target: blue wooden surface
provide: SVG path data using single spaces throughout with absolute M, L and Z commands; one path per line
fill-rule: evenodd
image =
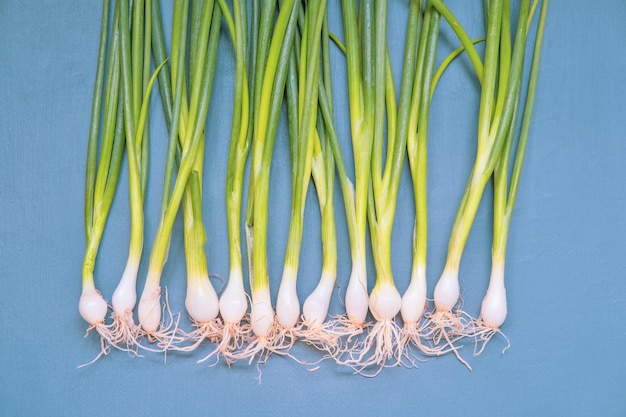
M 118 351 L 85 368 L 75 368 L 96 355 L 99 341 L 92 335 L 84 340 L 85 325 L 77 311 L 84 240 L 83 227 L 83 179 L 100 15 L 99 1 L 0 1 L 0 336 L 0 416 L 139 415 L 469 415 L 495 416 L 588 415 L 623 416 L 626 412 L 626 361 L 622 355 L 626 339 L 626 215 L 626 116 L 626 55 L 624 51 L 626 2 L 611 0 L 592 6 L 584 0 L 551 2 L 534 118 L 524 173 L 511 229 L 506 272 L 510 314 L 503 328 L 512 345 L 503 355 L 504 340 L 495 338 L 480 357 L 474 357 L 471 345 L 462 351 L 474 368 L 471 373 L 450 356 L 428 360 L 415 369 L 387 369 L 371 380 L 327 361 L 315 373 L 286 358 L 272 357 L 262 369 L 262 384 L 256 366 L 196 365 L 200 354 L 163 356 L 149 354 L 137 359 Z M 443 266 L 451 224 L 474 156 L 478 89 L 467 60 L 460 59 L 447 71 L 433 100 L 429 149 L 430 241 L 428 263 L 429 295 Z M 234 62 L 230 41 L 223 31 L 208 129 L 204 200 L 209 269 L 225 278 L 229 272 L 223 192 L 232 100 Z M 278 131 L 270 194 L 269 266 L 275 298 L 282 265 L 289 217 L 290 185 L 285 123 Z M 488 190 L 477 216 L 460 269 L 466 310 L 476 315 L 490 275 L 491 196 Z M 126 260 L 129 227 L 127 173 L 124 168 L 98 260 L 96 278 L 98 287 L 109 300 Z M 151 121 L 153 145 L 146 209 L 146 260 L 156 227 L 166 134 L 159 99 L 154 95 Z M 393 242 L 395 279 L 401 292 L 408 286 L 413 208 L 410 178 L 404 171 Z M 298 288 L 303 297 L 314 287 L 320 271 L 319 220 L 316 198 L 311 194 L 307 205 L 302 267 Z M 163 279 L 173 311 L 184 310 L 184 264 L 181 223 L 177 222 Z M 400 71 L 406 2 L 391 0 L 389 37 L 394 69 Z M 481 3 L 450 0 L 449 4 L 474 37 L 482 34 Z M 351 268 L 345 222 L 339 221 L 339 282 L 344 288 Z M 337 109 L 347 109 L 344 60 L 336 51 L 333 56 Z M 454 34 L 442 23 L 441 54 L 457 45 Z M 341 35 L 340 2 L 330 1 L 331 27 Z M 344 145 L 350 139 L 347 112 L 338 112 L 337 121 Z M 320 356 L 305 347 L 295 348 L 302 359 L 313 360 Z M 339 313 L 343 305 L 335 293 L 330 312 Z M 169 20 L 171 3 L 164 1 L 164 15 Z M 344 210 L 337 195 L 337 213 L 340 220 Z M 146 271 L 144 263 L 140 272 L 140 291 Z

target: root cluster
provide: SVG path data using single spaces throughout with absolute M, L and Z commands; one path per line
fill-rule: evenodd
M 157 332 L 147 333 L 133 321 L 132 315 L 111 315 L 111 322 L 96 324 L 88 328 L 86 337 L 95 331 L 100 338 L 100 351 L 93 360 L 81 366 L 88 365 L 107 355 L 114 349 L 126 352 L 132 356 L 141 356 L 142 351 L 163 353 L 172 352 L 182 355 L 191 354 L 201 347 L 211 345 L 210 350 L 196 362 L 201 363 L 211 361 L 212 366 L 223 360 L 229 367 L 238 362 L 261 365 L 265 364 L 272 355 L 288 357 L 314 371 L 311 367 L 325 360 L 331 360 L 363 376 L 374 377 L 386 367 L 414 367 L 430 358 L 452 354 L 471 371 L 471 367 L 461 354 L 461 350 L 468 341 L 474 345 L 474 356 L 480 355 L 494 336 L 501 335 L 506 343 L 503 353 L 510 346 L 510 342 L 500 329 L 489 327 L 480 319 L 475 319 L 459 309 L 450 311 L 433 311 L 426 313 L 419 322 L 404 322 L 391 320 L 357 323 L 352 322 L 345 316 L 331 317 L 321 325 L 309 323 L 303 317 L 296 326 L 288 328 L 274 322 L 268 335 L 260 337 L 254 334 L 248 315 L 240 322 L 225 322 L 220 318 L 205 322 L 192 321 L 193 329 L 185 332 L 179 325 L 179 315 L 172 314 L 164 303 L 164 315 L 166 319 Z M 317 362 L 300 360 L 291 350 L 299 341 L 322 354 Z

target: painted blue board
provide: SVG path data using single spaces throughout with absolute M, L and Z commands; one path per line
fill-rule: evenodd
M 83 179 L 100 17 L 99 1 L 0 1 L 0 401 L 0 416 L 227 415 L 341 415 L 626 416 L 626 361 L 622 354 L 626 339 L 626 255 L 625 179 L 626 133 L 626 55 L 624 51 L 626 4 L 619 0 L 608 0 L 592 7 L 585 1 L 552 1 L 526 164 L 511 229 L 506 271 L 510 313 L 503 328 L 512 346 L 502 355 L 506 341 L 496 337 L 481 356 L 473 357 L 472 345 L 461 350 L 474 369 L 471 373 L 451 355 L 419 363 L 418 369 L 391 368 L 368 380 L 326 360 L 315 373 L 285 357 L 273 357 L 259 369 L 254 365 L 196 364 L 208 345 L 191 355 L 170 354 L 167 358 L 149 352 L 141 359 L 116 351 L 85 368 L 76 368 L 96 356 L 99 346 L 95 334 L 83 339 L 86 326 L 77 311 L 84 244 L 83 219 Z M 473 160 L 479 87 L 466 58 L 460 58 L 445 74 L 433 99 L 429 144 L 429 295 L 443 267 L 451 225 Z M 204 195 L 208 268 L 221 277 L 228 275 L 227 237 L 223 196 L 231 112 L 234 63 L 231 44 L 224 29 L 208 123 Z M 271 174 L 269 264 L 273 297 L 278 288 L 288 230 L 290 181 L 286 123 L 284 117 L 279 128 Z M 491 235 L 491 193 L 488 188 L 471 233 L 461 267 L 464 308 L 476 316 L 489 276 Z M 96 277 L 98 287 L 109 300 L 126 260 L 129 224 L 127 171 L 125 167 L 98 258 Z M 146 205 L 146 249 L 138 286 L 143 287 L 148 253 L 157 224 L 166 132 L 157 92 L 152 99 L 152 141 L 150 177 Z M 410 271 L 413 210 L 410 175 L 403 173 L 393 245 L 394 275 L 401 292 L 407 287 Z M 321 266 L 317 201 L 312 191 L 307 202 L 302 261 L 298 290 L 303 298 L 315 285 Z M 180 218 L 175 226 L 170 255 L 163 277 L 173 312 L 184 312 L 185 273 Z M 407 2 L 390 1 L 390 50 L 396 77 L 400 72 Z M 338 130 L 345 145 L 349 138 L 344 59 L 337 50 L 333 52 Z M 447 1 L 472 36 L 482 35 L 482 2 Z M 337 193 L 339 244 L 339 284 L 345 289 L 350 269 L 349 249 L 341 199 Z M 440 59 L 458 43 L 446 23 L 442 24 Z M 330 1 L 330 27 L 342 37 L 340 3 Z M 299 345 L 293 352 L 309 362 L 320 357 L 315 352 Z M 331 313 L 343 311 L 339 295 L 334 294 Z M 171 18 L 171 2 L 163 1 L 165 22 Z

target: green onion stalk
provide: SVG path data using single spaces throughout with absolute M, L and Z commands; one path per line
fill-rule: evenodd
M 131 19 L 131 7 L 127 1 L 119 1 L 120 13 L 119 23 L 120 31 L 121 94 L 123 98 L 123 112 L 127 157 L 129 169 L 129 181 L 131 228 L 128 259 L 120 281 L 114 292 L 112 299 L 113 314 L 116 331 L 128 346 L 137 345 L 137 339 L 141 328 L 134 323 L 133 312 L 137 298 L 136 289 L 138 272 L 143 248 L 144 219 L 143 209 L 148 167 L 148 143 L 147 122 L 150 94 L 157 75 L 163 64 L 158 67 L 150 79 L 151 51 L 151 0 L 133 2 Z
M 357 259 L 355 254 L 358 250 L 358 245 L 356 244 L 357 226 L 355 211 L 355 190 L 353 184 L 348 177 L 346 168 L 339 142 L 338 134 L 335 126 L 331 94 L 326 90 L 330 91 L 323 85 L 319 85 L 319 107 L 323 121 L 324 130 L 319 130 L 325 137 L 326 147 L 326 167 L 325 172 L 328 177 L 334 177 L 334 170 L 331 163 L 331 157 L 334 162 L 341 188 L 342 195 L 346 212 L 346 219 L 353 259 Z M 336 357 L 341 354 L 342 350 L 338 349 L 337 342 L 332 340 L 337 336 L 345 336 L 349 339 L 361 333 L 368 323 L 363 322 L 354 322 L 348 315 L 336 317 L 324 324 L 324 328 L 330 333 L 331 339 L 322 345 L 334 347 L 332 354 Z M 328 238 L 325 242 L 324 252 L 328 246 L 328 253 L 336 252 L 336 233 L 332 225 L 334 221 L 332 216 L 328 223 Z M 329 268 L 336 268 L 336 261 L 331 254 L 327 255 Z M 326 297 L 330 297 L 331 285 L 327 282 L 322 289 Z M 351 279 L 357 279 L 355 274 L 359 270 L 353 261 L 353 268 Z M 334 38 L 335 43 L 344 51 L 343 45 Z M 324 207 L 328 220 L 330 208 Z M 304 313 L 308 316 L 306 302 L 305 301 Z M 329 185 L 327 192 L 331 193 L 331 186 Z M 332 179 L 327 177 L 327 185 Z M 326 238 L 323 231 L 323 240 Z M 352 309 L 353 314 L 357 309 Z M 315 178 L 315 169 L 313 173 Z M 316 179 L 316 188 L 318 183 Z M 323 229 L 327 228 L 323 225 Z
M 345 50 L 348 78 L 348 93 L 350 105 L 350 114 L 355 184 L 351 183 L 343 172 L 339 172 L 346 212 L 351 247 L 352 269 L 345 296 L 346 316 L 337 318 L 337 324 L 343 328 L 341 332 L 349 336 L 360 334 L 367 325 L 368 300 L 366 254 L 367 209 L 374 122 L 372 100 L 373 96 L 372 49 L 373 40 L 369 28 L 371 24 L 371 14 L 361 13 L 361 32 L 360 34 L 355 2 L 348 0 L 342 0 L 342 8 L 345 34 L 346 38 Z M 343 165 L 337 145 L 335 155 L 337 166 Z M 332 124 L 330 117 L 324 117 L 327 127 Z M 371 7 L 371 2 L 363 1 L 361 7 L 366 10 L 365 4 Z
M 101 351 L 98 357 L 109 352 L 110 346 L 120 347 L 121 341 L 112 326 L 105 323 L 108 306 L 101 294 L 96 288 L 94 278 L 94 271 L 98 250 L 115 193 L 123 156 L 125 138 L 123 130 L 120 93 L 119 36 L 118 22 L 119 18 L 119 6 L 115 6 L 113 31 L 108 47 L 108 68 L 105 72 L 105 65 L 107 61 L 107 44 L 110 8 L 110 0 L 103 0 L 99 45 L 88 143 L 85 188 L 85 224 L 86 246 L 82 268 L 82 290 L 79 302 L 79 312 L 89 326 L 88 331 L 95 329 L 101 337 Z M 100 133 L 101 115 L 104 119 Z
M 167 148 L 160 217 L 163 218 L 169 203 L 175 162 L 180 164 L 180 154 L 183 146 L 182 142 L 186 139 L 188 110 L 186 78 L 187 38 L 191 37 L 191 43 L 195 46 L 198 40 L 198 25 L 203 9 L 203 2 L 194 3 L 192 25 L 195 29 L 190 37 L 188 32 L 189 10 L 189 0 L 174 3 L 172 26 L 171 72 L 169 66 L 165 65 L 159 76 L 159 83 L 165 118 L 169 133 Z M 189 335 L 185 334 L 181 336 L 174 331 L 163 341 L 165 347 L 186 351 L 192 351 L 204 340 L 207 326 L 203 326 L 204 321 L 213 323 L 215 304 L 216 294 L 212 287 L 206 285 L 209 277 L 201 272 L 206 264 L 203 253 L 198 249 L 198 245 L 203 245 L 204 231 L 201 220 L 201 187 L 198 175 L 198 165 L 203 161 L 199 154 L 189 178 L 183 198 L 184 243 L 187 267 L 187 290 L 190 300 L 186 300 L 186 307 L 191 318 L 198 330 Z M 154 0 L 155 4 L 153 21 L 153 49 L 156 60 L 165 59 L 166 55 L 164 35 L 159 0 Z M 178 344 L 188 339 L 197 341 L 191 346 L 179 347 Z M 194 209 L 199 215 L 194 223 Z M 215 295 L 215 299 L 211 301 L 211 295 Z M 203 301 L 194 302 L 199 299 Z
M 202 284 L 206 268 L 206 260 L 204 252 L 200 248 L 204 242 L 204 231 L 198 209 L 201 205 L 200 178 L 201 169 L 196 164 L 196 160 L 203 151 L 204 141 L 204 128 L 208 111 L 218 46 L 221 16 L 220 7 L 214 7 L 215 1 L 206 1 L 202 6 L 194 59 L 190 61 L 190 98 L 183 138 L 179 138 L 180 146 L 180 160 L 176 179 L 170 194 L 169 190 L 164 189 L 169 198 L 158 228 L 151 252 L 148 272 L 138 309 L 139 322 L 144 332 L 150 337 L 168 346 L 177 330 L 173 320 L 167 327 L 162 324 L 160 298 L 161 292 L 160 281 L 169 246 L 172 229 L 180 205 L 189 189 L 196 190 L 189 193 L 185 213 L 187 234 L 185 241 L 188 272 L 188 287 L 206 289 Z M 175 80 L 184 67 L 177 67 L 176 72 L 171 74 Z M 181 129 L 175 124 L 170 124 L 170 140 L 172 136 L 172 129 Z M 182 94 L 182 89 L 177 85 L 176 90 Z M 182 98 L 175 96 L 175 102 Z
M 248 308 L 247 295 L 244 288 L 240 225 L 242 205 L 244 171 L 250 147 L 249 123 L 250 119 L 250 102 L 247 72 L 247 9 L 245 0 L 234 0 L 232 15 L 224 0 L 218 0 L 231 36 L 236 59 L 235 86 L 232 125 L 228 160 L 225 199 L 226 205 L 230 255 L 230 269 L 228 283 L 219 300 L 219 306 L 222 322 L 217 334 L 216 349 L 200 361 L 205 360 L 215 355 L 224 357 L 229 364 L 235 361 L 232 354 L 243 347 L 243 343 L 248 339 L 251 328 L 244 320 Z
M 288 88 L 293 106 L 289 105 L 291 163 L 292 167 L 292 201 L 290 225 L 282 277 L 276 303 L 276 319 L 284 338 L 295 341 L 294 332 L 300 317 L 300 304 L 296 289 L 304 219 L 304 208 L 311 176 L 316 127 L 318 100 L 318 86 L 320 63 L 321 34 L 326 8 L 326 0 L 317 0 L 306 3 L 299 53 L 298 84 L 297 88 Z M 296 61 L 295 52 L 298 48 L 292 48 L 291 71 L 295 73 Z M 297 101 L 295 95 L 293 90 L 297 90 Z M 295 75 L 289 79 L 295 81 Z
M 441 354 L 442 350 L 429 346 L 423 342 L 424 330 L 422 319 L 427 306 L 427 298 L 426 266 L 428 235 L 427 181 L 428 165 L 427 151 L 428 125 L 432 93 L 440 72 L 434 70 L 440 22 L 440 14 L 429 5 L 426 5 L 419 40 L 417 64 L 411 99 L 411 110 L 408 121 L 407 133 L 407 152 L 413 185 L 414 201 L 416 213 L 413 236 L 413 260 L 410 284 L 403 295 L 401 313 L 403 324 L 399 353 L 399 359 L 408 355 L 408 346 L 413 345 L 426 354 Z M 414 18 L 417 6 L 412 3 L 409 15 L 410 23 Z M 439 67 L 445 69 L 446 61 Z
M 435 311 L 428 315 L 434 343 L 443 342 L 452 349 L 460 360 L 469 368 L 469 366 L 458 354 L 451 343 L 457 338 L 471 335 L 474 320 L 457 306 L 460 296 L 458 275 L 462 253 L 486 185 L 493 173 L 496 163 L 500 157 L 511 124 L 515 124 L 515 115 L 520 93 L 525 51 L 526 29 L 529 13 L 529 0 L 525 0 L 521 3 L 515 40 L 512 51 L 510 39 L 510 8 L 508 0 L 493 0 L 489 5 L 484 64 L 481 80 L 481 95 L 478 122 L 478 138 L 476 159 L 465 191 L 455 219 L 448 247 L 448 253 L 444 270 L 434 290 Z M 448 20 L 449 13 L 440 0 L 430 0 L 431 4 Z M 474 49 L 470 41 L 459 38 L 468 51 Z
M 185 304 L 188 315 L 196 329 L 185 337 L 195 342 L 180 348 L 176 346 L 176 350 L 191 351 L 198 347 L 205 339 L 216 341 L 221 333 L 221 323 L 218 318 L 219 308 L 217 294 L 210 281 L 204 247 L 206 240 L 206 234 L 202 219 L 202 183 L 205 141 L 205 135 L 203 130 L 197 155 L 190 174 L 183 197 L 182 204 L 185 254 L 187 270 L 187 287 Z M 181 149 L 185 147 L 187 128 L 183 116 L 189 115 L 186 90 L 185 73 L 187 26 L 189 7 L 187 0 L 175 3 L 173 28 L 172 57 L 172 87 L 175 91 L 174 98 L 175 118 L 178 118 L 178 136 Z M 205 20 L 220 19 L 213 10 L 216 3 L 194 2 L 191 13 L 189 60 L 190 66 L 189 88 L 193 91 L 195 86 L 200 80 L 192 69 L 203 59 L 202 51 L 207 50 L 207 42 L 218 42 L 218 37 L 213 34 L 202 33 L 200 29 L 207 29 L 199 23 Z M 170 130 L 170 140 L 176 142 L 176 130 Z M 173 344 L 180 342 L 181 337 L 172 337 L 169 341 Z M 214 22 L 210 30 L 219 30 L 220 26 Z M 212 45 L 208 48 L 212 50 L 217 46 Z M 164 198 L 169 197 L 169 193 L 165 193 Z
M 253 131 L 251 140 L 252 154 L 250 171 L 248 197 L 245 223 L 251 297 L 250 323 L 254 336 L 248 345 L 234 355 L 233 359 L 249 359 L 251 362 L 258 353 L 262 362 L 270 353 L 290 348 L 290 344 L 285 345 L 276 335 L 276 321 L 271 302 L 267 264 L 268 199 L 271 162 L 279 115 L 284 93 L 288 67 L 288 62 L 296 29 L 299 1 L 285 0 L 280 7 L 274 24 L 276 3 L 268 0 L 263 4 L 259 23 L 253 36 L 257 42 L 256 49 L 253 93 Z M 252 16 L 259 16 L 259 2 L 255 0 L 252 4 Z
M 541 4 L 541 10 L 535 40 L 534 49 L 520 131 L 517 146 L 513 152 L 517 123 L 512 123 L 507 133 L 500 158 L 495 166 L 494 177 L 494 234 L 492 252 L 492 271 L 486 295 L 483 299 L 479 318 L 475 324 L 474 337 L 483 344 L 475 353 L 480 354 L 492 336 L 498 333 L 507 316 L 507 309 L 506 290 L 504 284 L 504 270 L 507 242 L 511 219 L 516 199 L 529 136 L 531 122 L 538 76 L 542 45 L 548 6 L 548 0 L 544 0 Z M 513 159 L 513 165 L 510 183 L 508 179 L 509 165 Z M 538 1 L 534 1 L 531 16 L 537 5 Z M 528 18 L 529 26 L 532 18 Z M 516 102 L 516 107 L 521 106 Z
M 305 66 L 302 62 L 302 53 L 306 58 L 306 46 L 303 51 L 302 40 L 299 33 L 296 32 L 293 47 L 289 56 L 288 71 L 285 88 L 285 94 L 287 102 L 287 109 L 291 178 L 291 214 L 286 253 L 284 258 L 283 273 L 276 303 L 276 327 L 282 339 L 291 342 L 295 342 L 296 325 L 300 309 L 296 286 L 302 233 L 303 213 L 306 196 L 303 189 L 308 187 L 310 181 L 312 156 L 309 152 L 309 143 L 312 143 L 308 135 L 299 141 L 299 131 L 301 110 L 299 106 L 300 100 L 300 86 L 305 77 L 299 77 L 300 68 Z M 306 36 L 303 14 L 298 18 L 302 26 L 303 36 Z M 299 174 L 299 164 L 302 169 Z
M 303 305 L 302 314 L 302 327 L 298 335 L 307 343 L 332 354 L 337 349 L 339 333 L 335 331 L 332 321 L 327 321 L 329 307 L 336 279 L 337 269 L 337 242 L 334 204 L 335 160 L 330 136 L 327 132 L 322 113 L 322 105 L 319 97 L 322 93 L 329 107 L 328 112 L 333 113 L 332 98 L 332 79 L 330 63 L 330 47 L 327 9 L 326 9 L 322 28 L 321 51 L 321 68 L 320 79 L 318 83 L 318 112 L 311 168 L 321 215 L 322 265 L 321 277 L 313 292 L 307 297 Z

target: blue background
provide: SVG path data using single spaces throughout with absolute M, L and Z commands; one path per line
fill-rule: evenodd
M 461 352 L 474 368 L 471 373 L 451 356 L 428 360 L 415 369 L 389 368 L 373 379 L 353 375 L 351 371 L 326 361 L 316 373 L 286 358 L 272 357 L 262 369 L 261 384 L 255 365 L 195 364 L 201 353 L 163 357 L 150 354 L 138 359 L 117 351 L 85 368 L 76 367 L 92 359 L 100 349 L 95 334 L 83 339 L 86 326 L 77 311 L 84 244 L 83 221 L 83 179 L 100 17 L 100 3 L 95 1 L 0 1 L 0 416 L 139 415 L 445 415 L 522 416 L 535 415 L 626 416 L 626 322 L 626 195 L 624 187 L 626 175 L 626 50 L 626 3 L 620 0 L 596 2 L 552 0 L 527 159 L 511 229 L 506 272 L 510 314 L 503 328 L 512 345 L 503 355 L 504 340 L 496 337 L 479 358 L 469 345 Z M 447 70 L 433 100 L 429 146 L 429 237 L 428 278 L 431 291 L 443 265 L 451 225 L 473 159 L 479 88 L 464 57 Z M 206 249 L 210 271 L 228 276 L 227 239 L 223 198 L 225 163 L 230 127 L 234 62 L 230 41 L 224 30 L 208 123 L 204 210 L 208 239 Z M 285 122 L 279 130 L 272 170 L 269 264 L 275 297 L 282 266 L 289 215 L 290 184 Z M 460 267 L 466 311 L 477 315 L 490 270 L 491 193 L 486 191 Z M 98 257 L 96 284 L 108 300 L 125 265 L 129 228 L 127 172 L 125 167 Z M 145 261 L 149 252 L 159 208 L 165 130 L 158 93 L 153 96 L 151 124 L 153 143 L 146 213 Z M 402 292 L 408 284 L 413 207 L 409 170 L 403 174 L 393 245 L 395 281 Z M 320 272 L 319 216 L 313 192 L 308 200 L 299 290 L 302 300 L 315 285 Z M 184 311 L 184 264 L 181 223 L 177 222 L 163 280 L 173 311 Z M 333 60 L 338 127 L 347 152 L 349 136 L 344 61 L 335 50 Z M 390 1 L 390 46 L 395 71 L 401 70 L 406 1 Z M 448 1 L 472 36 L 482 35 L 481 1 Z M 339 221 L 339 282 L 344 288 L 351 268 L 345 222 Z M 458 44 L 446 23 L 442 23 L 441 56 Z M 341 34 L 340 2 L 329 1 L 331 28 Z M 294 352 L 304 359 L 317 359 L 315 352 L 300 346 Z M 167 27 L 171 14 L 171 3 L 166 1 L 163 8 Z M 335 292 L 331 312 L 341 312 L 341 304 Z M 337 193 L 337 216 L 342 220 L 343 208 Z M 144 263 L 140 272 L 139 291 L 146 273 Z

